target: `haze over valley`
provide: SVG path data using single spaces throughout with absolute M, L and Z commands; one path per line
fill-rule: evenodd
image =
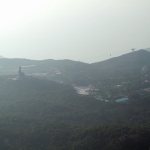
M 5 0 L 0 2 L 0 150 L 150 150 L 150 61 L 150 45 L 149 41 L 150 37 L 150 0 L 92 0 L 43 0 Z

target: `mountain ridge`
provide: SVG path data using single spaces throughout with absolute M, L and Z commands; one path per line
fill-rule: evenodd
M 107 62 L 108 63 L 112 63 L 114 61 L 123 61 L 126 62 L 124 61 L 130 62 L 134 60 L 135 62 L 135 60 L 139 60 L 143 59 L 146 60 L 144 59 L 148 60 L 150 57 L 150 52 L 149 52 L 145 50 L 139 50 L 137 51 L 136 51 L 125 54 L 122 55 L 117 57 L 111 58 L 110 59 L 99 62 L 93 63 L 91 64 L 102 64 Z
M 145 50 L 138 50 L 140 51 L 136 51 L 116 57 L 103 61 L 95 63 L 89 64 L 81 62 L 69 60 L 55 60 L 51 59 L 43 60 L 38 60 L 18 59 L 20 58 L 14 59 L 0 59 L 1 68 L 0 71 L 0 75 L 17 75 L 19 66 L 22 66 L 22 69 L 26 74 L 31 75 L 41 76 L 50 80 L 74 84 L 86 83 L 90 84 L 94 80 L 100 77 L 104 78 L 110 74 L 116 75 L 121 72 L 123 73 L 135 71 L 138 72 L 145 66 L 150 67 L 150 52 L 149 52 Z

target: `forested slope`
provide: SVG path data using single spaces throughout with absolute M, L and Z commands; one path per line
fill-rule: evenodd
M 107 103 L 96 100 L 89 96 L 79 96 L 70 85 L 55 83 L 57 82 L 36 79 L 26 80 L 13 80 L 8 77 L 0 77 L 0 120 L 1 118 L 0 127 L 0 143 L 1 149 L 13 149 L 34 150 L 32 149 L 47 150 L 63 149 L 74 150 L 79 149 L 83 150 L 88 149 L 94 150 L 101 149 L 106 150 L 112 147 L 112 149 L 131 149 L 141 141 L 141 146 L 148 147 L 149 133 L 149 128 L 147 127 L 150 123 L 149 115 L 150 113 L 149 106 L 150 108 L 150 96 L 143 97 L 135 100 L 130 99 L 128 103 L 120 104 L 112 102 Z M 122 143 L 126 142 L 127 138 L 127 145 L 123 147 Z M 114 126 L 113 124 L 118 124 L 118 126 Z M 102 126 L 96 126 L 101 124 Z
M 150 143 L 150 117 L 150 94 L 147 92 L 146 94 L 142 94 L 142 89 L 149 88 L 150 86 L 150 53 L 142 50 L 111 59 L 99 63 L 89 64 L 67 60 L 62 60 L 58 61 L 50 60 L 38 61 L 22 59 L 6 59 L 0 60 L 1 66 L 1 74 L 9 74 L 13 72 L 12 74 L 17 74 L 17 70 L 14 71 L 20 64 L 26 66 L 27 73 L 45 73 L 53 78 L 47 78 L 50 80 L 40 79 L 29 76 L 20 79 L 15 76 L 0 76 L 0 149 L 7 150 L 90 150 L 148 150 Z M 104 101 L 96 100 L 93 95 L 84 96 L 76 93 L 75 89 L 71 86 L 72 82 L 78 85 L 86 85 L 91 84 L 98 88 L 97 94 L 110 96 L 111 100 L 107 103 Z M 128 96 L 129 100 L 125 103 L 116 103 L 112 98 L 116 99 L 117 94 Z M 56 78 L 63 79 L 64 82 L 59 83 L 51 80 Z M 28 66 L 36 65 L 33 68 Z M 115 86 L 119 84 L 120 88 Z

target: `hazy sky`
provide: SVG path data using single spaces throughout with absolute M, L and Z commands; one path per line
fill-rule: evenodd
M 10 58 L 46 59 L 70 59 L 79 61 L 90 62 L 88 63 L 100 61 L 107 58 L 110 58 L 110 54 L 113 56 L 119 55 L 130 52 L 131 48 L 141 49 L 150 47 L 150 0 L 1 0 L 0 5 L 0 55 Z

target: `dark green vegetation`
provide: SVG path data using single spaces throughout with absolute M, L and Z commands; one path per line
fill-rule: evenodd
M 62 77 L 66 83 L 61 84 L 57 82 L 32 78 L 24 80 L 12 80 L 13 76 L 0 76 L 0 149 L 5 150 L 111 150 L 148 150 L 150 145 L 150 108 L 150 96 L 149 91 L 145 93 L 141 91 L 150 87 L 149 83 L 150 77 L 149 65 L 150 63 L 150 53 L 145 51 L 136 52 L 102 62 L 89 65 L 84 63 L 69 61 L 70 60 L 61 61 L 45 60 L 47 61 L 12 60 L 2 59 L 1 62 L 2 69 L 0 74 L 10 73 L 14 74 L 13 69 L 21 65 L 36 65 L 39 67 L 26 68 L 27 73 L 46 73 L 46 70 L 50 69 L 49 74 L 54 75 L 51 78 L 61 81 Z M 119 95 L 125 95 L 129 97 L 129 101 L 125 103 L 116 103 L 114 100 L 107 103 L 94 99 L 92 95 L 86 96 L 78 95 L 72 86 L 67 83 L 85 84 L 91 84 L 98 88 L 97 94 L 106 95 L 116 97 Z M 113 87 L 118 84 L 122 86 L 119 88 L 115 88 Z
M 144 97 L 135 101 L 131 100 L 127 103 L 123 104 L 117 103 L 105 103 L 86 96 L 81 96 L 76 94 L 73 88 L 67 85 L 56 83 L 52 81 L 38 80 L 37 79 L 24 81 L 22 80 L 14 81 L 5 77 L 1 77 L 0 80 L 0 140 L 0 149 L 18 149 L 22 150 L 43 149 L 49 150 L 50 149 L 66 149 L 70 150 L 87 149 L 93 150 L 102 149 L 106 150 L 109 149 L 130 149 L 143 146 L 142 147 L 146 149 L 149 144 L 150 132 L 149 128 L 144 126 L 150 125 L 150 120 L 149 116 L 150 112 L 150 96 Z M 8 144 L 4 145 L 4 140 L 8 138 L 9 140 Z M 113 124 L 118 124 L 118 126 L 114 126 Z M 142 126 L 144 127 L 137 127 L 137 125 Z M 96 125 L 103 124 L 100 126 Z

